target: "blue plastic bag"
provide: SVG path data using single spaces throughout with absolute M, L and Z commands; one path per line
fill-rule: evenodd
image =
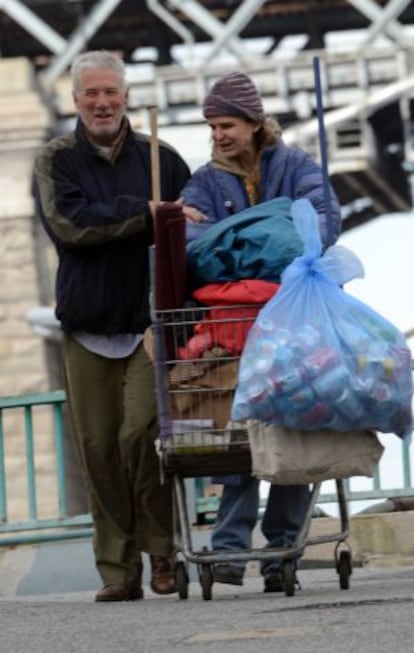
M 350 250 L 338 245 L 328 248 L 323 255 L 317 213 L 307 199 L 292 203 L 292 215 L 295 226 L 304 243 L 304 254 L 298 257 L 284 270 L 280 291 L 263 307 L 249 333 L 241 356 L 238 379 L 232 410 L 232 419 L 257 419 L 265 422 L 302 430 L 332 429 L 338 431 L 369 429 L 394 433 L 403 438 L 410 438 L 413 429 L 412 408 L 413 385 L 411 352 L 402 333 L 393 325 L 361 301 L 345 293 L 340 286 L 364 273 L 360 261 Z

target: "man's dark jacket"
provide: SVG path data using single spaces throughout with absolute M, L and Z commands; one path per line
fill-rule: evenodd
M 36 210 L 56 248 L 59 260 L 56 285 L 56 316 L 61 321 L 62 329 L 68 332 L 83 330 L 96 334 L 141 333 L 149 325 L 149 276 L 148 247 L 153 241 L 153 224 L 147 201 L 151 199 L 151 175 L 150 140 L 148 136 L 135 132 L 129 126 L 121 151 L 112 163 L 99 154 L 87 139 L 82 123 L 78 120 L 75 131 L 51 140 L 36 159 L 34 173 L 34 194 Z M 160 142 L 160 179 L 161 199 L 167 201 L 176 200 L 190 173 L 188 167 L 175 150 L 165 143 Z

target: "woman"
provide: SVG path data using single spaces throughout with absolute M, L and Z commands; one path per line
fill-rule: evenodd
M 233 71 L 219 79 L 204 100 L 203 113 L 211 130 L 213 147 L 211 160 L 196 171 L 183 189 L 184 213 L 188 219 L 187 238 L 190 242 L 205 232 L 211 225 L 251 206 L 279 197 L 287 197 L 293 200 L 305 197 L 311 201 L 320 218 L 322 240 L 325 246 L 333 244 L 340 234 L 340 206 L 331 187 L 329 212 L 325 204 L 322 171 L 312 156 L 300 149 L 287 147 L 282 141 L 280 124 L 266 115 L 258 90 L 247 74 Z M 212 533 L 212 549 L 217 550 L 241 550 L 251 548 L 252 532 L 257 520 L 259 503 L 259 481 L 251 476 L 225 478 L 217 520 Z M 269 548 L 291 547 L 303 522 L 309 499 L 308 486 L 271 486 L 261 527 Z M 261 566 L 265 592 L 284 591 L 280 560 L 265 560 Z M 242 585 L 245 565 L 242 561 L 215 565 L 214 578 L 218 582 Z M 327 212 L 331 223 L 327 225 Z

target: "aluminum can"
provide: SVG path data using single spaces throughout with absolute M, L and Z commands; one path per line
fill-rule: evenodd
M 280 373 L 275 376 L 273 380 L 273 386 L 274 390 L 277 395 L 283 394 L 285 395 L 289 395 L 296 391 L 303 386 L 304 380 L 302 369 L 293 367 L 291 370 L 284 373 Z
M 308 430 L 312 430 L 318 428 L 324 428 L 326 424 L 332 420 L 333 416 L 333 412 L 327 403 L 319 401 L 320 402 L 315 403 L 311 409 L 300 417 L 298 421 L 297 428 Z
M 367 408 L 362 401 L 360 401 L 356 393 L 351 388 L 345 388 L 340 396 L 335 403 L 335 407 L 345 418 L 349 419 L 350 427 L 359 420 L 361 420 L 367 412 Z
M 339 355 L 337 351 L 330 347 L 317 348 L 318 349 L 304 358 L 303 365 L 308 376 L 312 379 L 318 376 L 339 362 Z
M 306 411 L 315 403 L 316 399 L 315 394 L 312 388 L 308 385 L 304 385 L 295 392 L 289 396 L 292 407 L 293 410 L 302 411 Z
M 298 353 L 294 348 L 286 345 L 278 346 L 274 353 L 274 357 L 273 357 L 275 368 L 290 366 L 294 361 Z
M 318 375 L 312 382 L 312 387 L 318 397 L 325 400 L 333 401 L 341 395 L 345 387 L 350 386 L 350 378 L 347 368 L 343 365 L 337 365 L 334 367 L 327 370 L 322 374 Z

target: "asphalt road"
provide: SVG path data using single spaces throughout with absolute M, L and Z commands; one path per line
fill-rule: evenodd
M 414 567 L 383 568 L 373 567 L 358 567 L 353 570 L 349 590 L 341 590 L 335 569 L 317 569 L 301 570 L 299 576 L 302 586 L 291 598 L 281 594 L 263 594 L 261 577 L 249 577 L 242 588 L 213 584 L 211 601 L 203 600 L 199 582 L 190 583 L 188 600 L 181 600 L 177 596 L 157 597 L 145 586 L 145 599 L 139 602 L 99 604 L 93 602 L 94 591 L 71 592 L 0 598 L 0 651 L 17 653 L 213 653 L 279 653 L 411 653 L 414 649 Z

